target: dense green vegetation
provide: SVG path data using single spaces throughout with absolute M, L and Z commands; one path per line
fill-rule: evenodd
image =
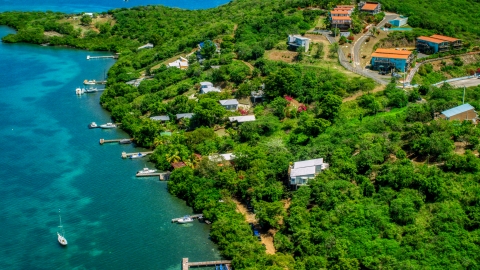
M 169 191 L 182 199 L 212 222 L 211 239 L 217 243 L 223 256 L 232 260 L 236 269 L 478 269 L 480 258 L 480 161 L 478 157 L 480 131 L 470 122 L 433 120 L 435 113 L 461 104 L 462 90 L 449 87 L 433 88 L 424 85 L 408 93 L 390 83 L 383 92 L 371 93 L 375 86 L 372 80 L 347 76 L 335 69 L 304 65 L 306 61 L 289 64 L 264 59 L 265 51 L 285 42 L 286 34 L 301 33 L 312 28 L 323 11 L 301 8 L 310 5 L 326 8 L 346 1 L 270 1 L 238 0 L 214 9 L 193 11 L 154 6 L 114 10 L 90 21 L 84 18 L 78 26 L 69 15 L 54 13 L 1 13 L 0 23 L 15 27 L 19 33 L 4 38 L 5 42 L 25 42 L 75 46 L 80 48 L 121 52 L 119 59 L 108 73 L 107 89 L 102 95 L 100 102 L 135 140 L 137 144 L 155 150 L 150 159 L 161 170 L 172 170 L 172 163 L 185 162 L 185 167 L 173 170 L 168 185 Z M 297 190 L 288 184 L 288 167 L 292 162 L 323 157 L 331 167 Z M 276 253 L 268 256 L 263 246 L 254 236 L 243 215 L 237 212 L 235 200 L 252 204 L 262 231 L 274 230 Z M 189 69 L 167 68 L 162 62 L 170 57 L 191 52 L 199 42 L 205 42 L 202 63 L 194 54 L 189 56 Z M 228 112 L 217 101 L 234 97 L 252 107 Z M 198 94 L 201 81 L 210 81 L 223 88 L 221 93 Z M 466 101 L 480 110 L 480 87 L 467 89 Z M 229 123 L 228 115 L 255 114 L 256 122 Z M 250 92 L 264 90 L 264 99 L 254 104 L 249 100 Z M 359 91 L 367 93 L 353 101 L 342 103 L 343 97 Z M 171 122 L 152 121 L 149 116 L 170 115 Z M 191 119 L 176 120 L 177 113 L 195 113 Z M 155 44 L 154 50 L 136 50 L 148 41 Z M 234 159 L 228 163 L 217 154 L 233 153 Z M 142 77 L 139 87 L 124 83 Z M 62 35 L 44 36 L 42 31 L 54 31 Z M 429 66 L 419 72 L 429 74 Z M 219 44 L 221 51 L 217 54 L 215 43 Z M 427 102 L 417 103 L 420 96 Z M 317 53 L 311 57 L 324 59 Z
M 386 10 L 398 13 L 409 17 L 408 22 L 410 26 L 433 30 L 437 33 L 455 37 L 470 36 L 477 39 L 480 35 L 480 2 L 474 0 L 470 1 L 458 0 L 439 0 L 429 1 L 407 0 L 381 0 L 382 5 Z

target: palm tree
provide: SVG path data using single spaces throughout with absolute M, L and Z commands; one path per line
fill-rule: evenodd
M 176 152 L 174 153 L 170 155 L 171 154 L 166 154 L 166 160 L 170 163 L 176 163 L 180 161 L 181 161 L 181 156 L 180 158 L 179 153 L 178 151 L 174 151 Z
M 377 30 L 376 27 L 372 26 L 369 31 L 371 31 L 369 32 L 373 35 L 371 36 L 375 36 L 377 34 Z

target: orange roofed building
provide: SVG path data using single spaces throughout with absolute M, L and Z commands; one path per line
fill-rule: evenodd
M 373 69 L 378 70 L 390 72 L 392 69 L 397 70 L 404 72 L 408 70 L 413 60 L 414 56 L 411 51 L 398 50 L 394 49 L 377 49 L 372 55 L 371 65 Z
M 342 29 L 351 28 L 352 24 L 352 20 L 351 17 L 350 17 L 355 7 L 352 5 L 338 5 L 333 9 L 335 10 L 330 11 L 330 18 L 331 24 L 333 28 L 340 28 Z
M 463 48 L 461 40 L 456 38 L 440 35 L 433 35 L 429 37 L 422 36 L 418 37 L 417 40 L 416 47 L 418 51 L 423 53 L 430 54 L 448 51 L 453 49 L 454 50 Z
M 358 7 L 361 12 L 365 12 L 371 14 L 371 15 L 375 15 L 381 12 L 381 4 L 377 2 L 369 2 L 361 1 L 360 3 L 359 1 Z

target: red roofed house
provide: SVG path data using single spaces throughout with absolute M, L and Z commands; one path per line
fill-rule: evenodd
M 418 51 L 424 53 L 430 54 L 435 53 L 448 51 L 452 49 L 460 49 L 463 47 L 460 39 L 439 35 L 433 35 L 429 37 L 422 36 L 418 37 L 416 45 Z
M 398 71 L 404 72 L 408 70 L 413 60 L 414 56 L 411 51 L 398 50 L 392 49 L 377 49 L 372 55 L 371 65 L 373 69 L 386 71 L 390 72 L 393 69 L 400 70 Z
M 372 16 L 381 12 L 381 4 L 376 2 L 369 2 L 361 1 L 360 3 L 359 1 L 358 7 L 361 12 L 366 12 L 371 14 Z

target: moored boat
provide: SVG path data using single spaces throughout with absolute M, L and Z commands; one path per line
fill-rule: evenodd
M 105 129 L 109 129 L 118 127 L 114 124 L 112 123 L 108 123 L 100 125 L 100 128 Z
M 121 144 L 128 144 L 132 143 L 132 140 L 130 139 L 122 139 L 118 142 Z
M 94 80 L 84 80 L 84 85 L 95 85 L 96 83 L 96 81 Z
M 134 154 L 128 157 L 131 159 L 142 158 L 148 155 L 141 153 L 137 153 L 139 154 Z
M 154 173 L 157 171 L 153 169 L 149 169 L 148 167 L 146 167 L 141 170 L 136 173 L 139 174 L 147 174 Z
M 181 224 L 193 222 L 194 221 L 193 218 L 189 217 L 191 216 L 185 215 L 184 217 L 177 220 L 177 222 Z
M 79 88 L 79 87 L 75 89 L 77 90 L 75 90 L 77 95 L 83 95 L 81 94 L 85 93 L 85 89 Z
M 68 243 L 64 235 L 66 235 L 65 234 L 61 220 L 60 209 L 59 211 L 59 216 L 60 226 L 57 227 L 61 228 L 61 231 L 63 233 L 59 233 L 57 230 L 57 239 L 59 243 L 63 246 L 66 246 Z
M 98 126 L 95 122 L 91 122 L 88 126 L 90 129 L 97 128 Z
M 98 91 L 98 89 L 96 88 L 89 88 L 82 90 L 86 93 L 93 93 Z

